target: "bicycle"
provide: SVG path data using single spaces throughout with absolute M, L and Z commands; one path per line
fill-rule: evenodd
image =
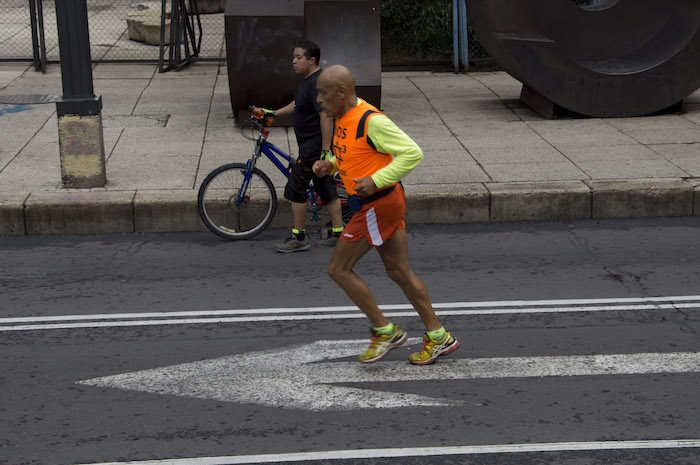
M 272 162 L 274 166 L 288 178 L 296 160 L 268 140 L 269 132 L 267 128 L 272 125 L 275 118 L 261 110 L 255 110 L 253 106 L 248 108 L 252 115 L 240 126 L 241 134 L 246 138 L 256 142 L 250 159 L 245 163 L 232 163 L 221 166 L 209 173 L 200 186 L 197 202 L 200 217 L 209 230 L 226 239 L 235 240 L 249 239 L 264 231 L 272 221 L 277 210 L 277 195 L 273 184 L 269 177 L 256 166 L 258 160 L 263 154 Z M 314 223 L 320 219 L 319 213 L 323 206 L 312 184 L 306 192 L 307 204 L 307 212 L 311 213 Z M 341 203 L 343 220 L 346 223 L 353 214 L 347 205 L 347 193 L 339 176 L 334 177 Z M 249 125 L 253 136 L 249 136 L 245 130 Z

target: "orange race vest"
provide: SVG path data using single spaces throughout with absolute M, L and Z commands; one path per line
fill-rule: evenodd
M 376 150 L 371 142 L 367 137 L 367 126 L 370 118 L 376 115 L 381 114 L 377 108 L 360 99 L 360 103 L 341 117 L 336 119 L 333 136 L 332 150 L 335 157 L 339 173 L 349 195 L 357 195 L 354 189 L 355 184 L 353 180 L 372 175 L 392 162 L 393 156 Z M 385 186 L 381 189 L 389 188 L 394 185 Z

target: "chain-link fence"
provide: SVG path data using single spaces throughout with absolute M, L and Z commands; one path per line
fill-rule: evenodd
M 451 64 L 453 56 L 452 0 L 382 0 L 382 23 L 383 63 L 391 65 L 440 64 Z M 92 59 L 96 62 L 115 61 L 119 62 L 144 61 L 157 62 L 163 52 L 158 41 L 148 44 L 134 38 L 135 33 L 129 29 L 127 21 L 140 8 L 148 7 L 158 16 L 151 19 L 149 27 L 160 32 L 161 0 L 87 0 Z M 0 0 L 0 61 L 32 61 L 37 50 L 44 50 L 47 62 L 59 62 L 59 54 L 55 5 L 54 0 Z M 224 13 L 212 14 L 201 14 L 201 42 L 198 56 L 200 60 L 225 60 Z M 469 59 L 473 62 L 488 61 L 488 57 L 469 27 Z M 39 23 L 43 19 L 43 29 Z
M 88 18 L 92 58 L 94 62 L 117 61 L 158 61 L 160 53 L 160 43 L 151 44 L 132 39 L 127 22 L 128 17 L 139 12 L 137 3 L 152 4 L 151 10 L 158 15 L 148 19 L 142 27 L 160 30 L 161 0 L 152 1 L 144 0 L 136 2 L 132 0 L 87 0 Z M 32 33 L 33 25 L 30 5 L 33 0 L 0 0 L 0 60 L 32 60 L 34 56 Z M 199 18 L 202 27 L 200 59 L 225 60 L 224 37 L 224 14 L 202 14 Z M 47 61 L 59 61 L 59 54 L 55 5 L 54 0 L 34 1 L 43 12 L 43 26 L 46 56 Z

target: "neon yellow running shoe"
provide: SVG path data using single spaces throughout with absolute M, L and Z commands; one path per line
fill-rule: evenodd
M 441 340 L 434 341 L 429 338 L 427 334 L 424 334 L 424 343 L 420 352 L 413 353 L 409 357 L 410 362 L 415 365 L 427 365 L 433 363 L 439 356 L 448 354 L 454 351 L 459 347 L 459 343 L 456 339 L 452 337 L 450 333 L 446 332 Z
M 359 360 L 363 363 L 372 363 L 380 360 L 386 356 L 389 352 L 391 350 L 403 344 L 407 338 L 407 333 L 401 329 L 398 325 L 394 325 L 394 332 L 389 335 L 383 335 L 371 329 L 372 335 L 369 348 L 364 352 L 359 355 Z

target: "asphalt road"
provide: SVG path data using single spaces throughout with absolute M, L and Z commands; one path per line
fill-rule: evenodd
M 233 243 L 205 234 L 1 238 L 0 245 L 0 390 L 0 463 L 66 464 L 161 460 L 153 463 L 253 463 L 414 464 L 430 462 L 470 464 L 700 464 L 699 364 L 700 336 L 700 218 L 409 227 L 412 266 L 426 284 L 445 326 L 462 342 L 460 349 L 431 367 L 409 367 L 405 356 L 419 347 L 420 325 L 396 287 L 385 277 L 377 254 L 368 255 L 358 268 L 394 320 L 406 328 L 412 339 L 381 362 L 367 367 L 354 361 L 367 337 L 367 324 L 325 273 L 331 250 L 316 248 L 307 253 L 280 255 L 271 250 L 281 231 L 269 231 L 257 240 Z

